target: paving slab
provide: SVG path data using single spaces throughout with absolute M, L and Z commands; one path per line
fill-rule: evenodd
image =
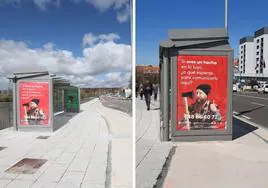
M 91 180 L 98 180 L 98 186 L 105 185 L 106 179 L 107 158 L 108 154 L 109 134 L 105 119 L 96 110 L 93 104 L 97 103 L 101 105 L 98 99 L 96 99 L 81 105 L 81 112 L 74 116 L 62 127 L 55 132 L 51 133 L 25 132 L 17 132 L 10 128 L 0 131 L 0 142 L 6 148 L 0 151 L 0 186 L 28 188 L 29 187 L 78 187 L 82 186 L 87 187 L 85 178 L 90 176 Z M 43 165 L 33 174 L 18 174 L 4 172 L 6 170 L 20 160 L 27 157 L 47 159 L 47 162 Z M 46 139 L 36 139 L 40 136 L 50 136 Z M 95 165 L 101 165 L 101 168 L 97 169 Z M 94 187 L 95 183 L 93 182 L 92 186 Z
M 268 131 L 259 126 L 258 129 L 241 136 L 232 141 L 221 141 L 184 143 L 186 142 L 176 143 L 176 150 L 171 160 L 166 177 L 163 184 L 163 187 L 175 188 L 180 187 L 185 187 L 189 188 L 200 187 L 212 188 L 216 187 L 221 188 L 229 187 L 236 188 L 250 188 L 254 187 L 263 188 L 267 188 L 268 184 L 266 174 L 268 167 L 268 144 L 264 140 L 268 140 Z M 243 129 L 242 124 L 237 126 Z
M 95 102 L 95 107 L 104 118 L 106 122 L 109 127 L 110 137 L 110 159 L 108 155 L 107 157 L 108 163 L 111 167 L 110 174 L 110 179 L 106 179 L 111 182 L 111 187 L 113 188 L 119 186 L 128 187 L 132 187 L 133 181 L 133 147 L 132 128 L 133 130 L 132 121 L 132 117 L 128 114 L 120 111 L 105 107 Z M 100 149 L 103 147 L 99 147 Z
M 140 99 L 141 98 L 136 98 L 136 188 L 153 188 L 156 184 L 159 174 L 160 174 L 172 147 L 172 143 L 164 142 L 160 142 L 159 132 L 160 130 L 159 104 L 159 100 L 155 101 L 152 101 L 151 110 L 147 112 L 145 101 Z

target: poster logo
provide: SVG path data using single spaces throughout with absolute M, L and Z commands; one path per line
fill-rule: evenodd
M 227 78 L 228 56 L 202 56 L 178 55 L 177 73 L 178 77 L 177 105 L 177 117 L 178 119 L 177 130 L 192 130 L 213 129 L 217 129 L 221 130 L 226 128 L 227 116 Z
M 19 92 L 20 114 L 20 125 L 48 125 L 49 123 L 49 86 L 48 82 L 20 82 L 19 88 Z

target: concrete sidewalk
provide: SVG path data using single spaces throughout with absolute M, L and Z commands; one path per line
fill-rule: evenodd
M 105 107 L 99 103 L 95 103 L 93 106 L 104 118 L 109 127 L 110 136 L 111 142 L 111 155 L 110 159 L 111 163 L 111 188 L 132 188 L 133 170 L 133 136 L 132 118 L 129 114 L 116 110 Z
M 233 126 L 235 126 L 234 134 L 238 134 L 235 140 L 231 141 L 204 142 L 184 143 L 175 143 L 177 146 L 175 153 L 170 162 L 167 175 L 165 179 L 163 187 L 170 188 L 194 188 L 198 187 L 205 188 L 224 188 L 228 187 L 235 188 L 254 188 L 252 187 L 264 188 L 268 187 L 267 175 L 268 163 L 268 130 L 261 127 L 253 127 L 237 120 L 234 120 Z
M 159 101 L 152 101 L 151 110 L 147 111 L 146 105 L 144 100 L 142 100 L 138 97 L 136 100 L 136 188 L 152 188 L 157 182 L 158 177 L 165 163 L 170 151 L 172 144 L 167 142 L 160 142 L 160 138 L 159 136 L 160 130 L 159 107 Z
M 93 100 L 81 105 L 81 112 L 73 117 L 61 128 L 57 131 L 53 133 L 21 132 L 16 132 L 11 129 L 7 129 L 0 131 L 0 147 L 7 147 L 0 151 L 0 187 L 28 188 L 29 187 L 38 188 L 45 187 L 43 188 L 60 187 L 68 188 L 77 187 L 111 187 L 109 163 L 109 156 L 111 152 L 109 149 L 109 140 L 110 142 L 109 128 L 105 119 L 110 116 L 105 117 L 96 110 L 95 105 L 101 105 L 98 99 Z M 5 171 L 23 158 L 45 159 L 48 161 L 43 165 L 33 174 L 27 174 L 7 173 Z M 47 136 L 51 136 L 47 139 L 36 139 L 40 135 Z M 102 111 L 108 111 L 104 106 Z

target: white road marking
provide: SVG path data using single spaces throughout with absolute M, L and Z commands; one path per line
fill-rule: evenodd
M 234 116 L 235 115 L 238 115 L 239 113 L 235 111 L 233 111 Z
M 252 119 L 250 117 L 243 115 L 241 116 L 249 120 Z
M 262 106 L 266 106 L 266 105 L 254 102 L 251 103 L 254 104 Z
M 239 113 L 235 111 L 233 111 L 233 115 L 235 116 L 239 116 L 240 113 Z M 251 119 L 253 119 L 249 117 L 244 115 L 243 115 L 240 116 L 242 117 L 249 120 Z
M 268 98 L 255 97 L 255 96 L 242 95 L 234 94 L 234 96 L 239 96 L 244 97 L 253 98 L 265 100 L 268 100 Z

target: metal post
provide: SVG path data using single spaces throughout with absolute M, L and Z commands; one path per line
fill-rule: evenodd
M 225 27 L 228 35 L 228 0 L 225 0 Z
M 163 60 L 163 89 L 162 93 L 163 97 L 163 128 L 162 132 L 163 136 L 162 135 L 163 141 L 169 141 L 169 105 L 168 101 L 169 95 L 169 81 L 168 76 L 169 64 L 168 57 L 167 53 L 164 53 Z
M 17 121 L 17 97 L 16 92 L 17 94 L 16 81 L 17 83 L 16 78 L 15 78 L 11 81 L 13 81 L 13 128 L 16 130 L 18 130 Z

